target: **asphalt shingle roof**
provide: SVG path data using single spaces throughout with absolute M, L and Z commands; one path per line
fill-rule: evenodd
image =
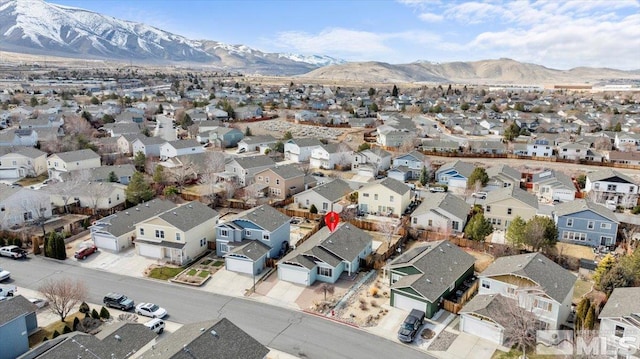
M 197 140 L 193 139 L 190 139 L 186 140 L 178 140 L 167 142 L 167 144 L 171 145 L 173 148 L 178 149 L 182 149 L 194 147 L 198 147 L 201 145 L 200 144 Z
M 352 191 L 348 183 L 340 179 L 336 179 L 328 183 L 315 187 L 309 190 L 316 192 L 321 196 L 333 202 L 337 201 Z
M 269 166 L 275 166 L 275 162 L 269 157 L 265 155 L 258 155 L 260 156 L 242 157 L 235 158 L 231 161 L 235 161 L 241 168 L 245 169 L 249 169 L 258 167 Z
M 538 209 L 538 201 L 535 195 L 528 192 L 519 188 L 514 186 L 497 189 L 489 192 L 485 201 L 485 204 L 490 204 L 502 201 L 509 198 L 514 198 L 523 203 L 533 208 Z
M 411 215 L 415 216 L 426 213 L 439 208 L 459 218 L 466 219 L 471 209 L 471 205 L 466 202 L 461 198 L 449 193 L 427 193 L 421 203 Z
M 508 298 L 499 294 L 492 294 L 488 295 L 477 295 L 466 304 L 464 306 L 460 312 L 460 314 L 465 313 L 473 313 L 490 319 L 504 327 L 509 327 L 507 322 L 509 319 L 508 315 L 496 315 L 500 313 L 504 313 L 504 308 L 507 306 L 518 306 L 514 299 Z
M 85 160 L 90 159 L 100 158 L 100 156 L 91 149 L 85 149 L 81 150 L 65 152 L 53 154 L 65 162 L 73 162 Z
M 440 167 L 437 171 L 439 173 L 452 169 L 453 169 L 466 178 L 469 178 L 476 166 L 472 163 L 460 161 L 461 160 L 456 160 L 456 161 L 448 163 Z
M 623 317 L 634 316 L 636 320 L 640 320 L 640 299 L 640 287 L 629 287 L 627 288 L 615 288 L 600 313 L 599 318 L 619 318 Z
M 28 300 L 22 296 L 20 295 L 10 298 L 0 301 L 0 326 L 4 325 L 9 322 L 14 320 L 19 317 L 36 311 L 37 307 Z
M 410 191 L 410 187 L 404 183 L 389 177 L 383 179 L 375 181 L 365 185 L 362 189 L 363 190 L 373 186 L 381 185 L 396 193 L 403 196 L 406 192 Z
M 519 255 L 500 257 L 480 274 L 481 277 L 490 277 L 504 275 L 515 275 L 529 279 L 538 284 L 545 293 L 558 302 L 562 303 L 568 294 L 572 289 L 576 281 L 577 277 L 540 253 L 528 253 Z
M 218 212 L 212 209 L 200 202 L 196 201 L 193 201 L 186 204 L 161 214 L 159 217 L 180 230 L 185 232 L 199 225 L 208 220 L 218 216 Z
M 231 252 L 243 255 L 255 262 L 271 250 L 271 248 L 261 242 L 257 240 L 246 240 L 241 242 L 236 246 L 234 246 Z
M 614 222 L 619 223 L 615 213 L 607 208 L 599 204 L 583 199 L 575 199 L 577 200 L 562 203 L 555 206 L 555 211 L 557 216 L 563 216 L 588 210 L 592 211 L 597 214 Z
M 629 183 L 635 183 L 633 179 L 617 171 L 608 168 L 604 169 L 598 171 L 587 174 L 587 178 L 592 182 L 601 181 L 614 177 L 618 177 Z
M 263 205 L 247 210 L 239 214 L 237 220 L 244 219 L 252 222 L 264 229 L 270 232 L 273 232 L 285 223 L 289 223 L 290 217 L 282 213 L 269 205 Z
M 108 222 L 108 225 L 104 226 L 102 230 L 111 234 L 116 237 L 118 237 L 134 230 L 136 224 L 149 219 L 176 207 L 176 206 L 173 202 L 159 199 L 153 199 L 155 200 L 140 204 L 133 208 L 130 208 L 125 211 L 121 211 L 111 216 L 104 218 L 97 222 Z
M 273 171 L 277 175 L 283 178 L 283 179 L 287 179 L 304 176 L 304 173 L 297 165 L 291 164 L 288 165 L 278 166 L 267 169 Z

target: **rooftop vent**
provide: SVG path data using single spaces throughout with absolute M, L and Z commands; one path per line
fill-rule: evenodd
M 171 213 L 173 213 L 173 215 L 177 215 L 177 213 L 175 211 Z
M 440 253 L 441 252 L 443 252 L 445 251 L 441 248 L 439 248 Z
M 213 337 L 218 338 L 219 338 L 219 337 L 218 333 L 214 330 L 210 330 L 212 331 L 210 332 Z
M 115 335 L 114 337 L 117 341 L 121 341 L 122 339 L 119 335 Z
M 127 211 L 124 213 L 127 215 L 129 215 L 129 212 Z
M 543 260 L 539 258 L 537 259 L 541 264 L 543 261 Z
M 191 204 L 190 205 L 189 203 L 188 208 L 193 208 Z
M 431 283 L 430 279 L 426 278 L 426 282 L 429 283 Z

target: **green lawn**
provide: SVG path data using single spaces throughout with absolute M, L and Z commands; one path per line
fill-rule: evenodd
M 23 187 L 27 187 L 32 185 L 35 184 L 40 183 L 48 179 L 48 175 L 46 173 L 41 175 L 37 177 L 26 177 L 17 182 L 19 184 L 23 186 Z
M 581 279 L 578 279 L 574 287 L 573 300 L 576 304 L 580 301 L 582 297 L 592 289 L 593 283 L 589 281 Z
M 210 273 L 209 271 L 203 270 L 199 272 L 198 276 L 202 278 L 206 278 Z
M 224 264 L 224 261 L 223 261 L 217 260 L 219 261 L 215 261 L 213 264 L 214 267 L 218 267 Z
M 213 261 L 209 259 L 205 260 L 200 264 L 204 265 L 208 265 Z
M 174 277 L 178 274 L 183 270 L 183 268 L 177 267 L 159 267 L 157 268 L 153 268 L 150 272 L 148 276 L 151 278 L 163 280 L 167 280 Z
M 192 276 L 196 275 L 197 271 L 196 269 L 190 269 L 187 274 L 187 275 Z
M 506 353 L 498 350 L 493 353 L 492 359 L 517 359 L 521 357 L 522 353 L 520 350 L 515 350 L 513 349 Z M 558 356 L 548 355 L 538 355 L 534 353 L 536 352 L 532 350 L 527 352 L 526 359 L 549 359 L 558 358 Z

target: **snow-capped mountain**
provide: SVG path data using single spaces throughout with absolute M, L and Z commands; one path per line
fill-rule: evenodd
M 298 74 L 326 65 L 343 63 L 344 61 L 325 56 L 310 56 L 290 54 L 267 53 L 242 45 L 230 45 L 208 40 L 196 41 L 144 24 L 123 20 L 82 9 L 48 3 L 41 0 L 0 0 L 0 50 L 23 53 L 53 55 L 57 56 L 145 61 L 158 63 L 167 62 L 186 62 L 199 63 L 232 70 L 271 74 Z

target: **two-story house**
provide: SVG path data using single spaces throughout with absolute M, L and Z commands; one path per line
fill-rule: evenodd
M 538 202 L 536 196 L 518 187 L 507 187 L 495 190 L 488 193 L 485 201 L 482 205 L 484 210 L 484 217 L 489 220 L 495 229 L 506 230 L 513 219 L 518 216 L 527 221 L 535 216 L 538 210 Z
M 597 248 L 601 246 L 610 247 L 615 245 L 617 236 L 619 222 L 614 212 L 604 206 L 592 202 L 584 199 L 579 199 L 572 201 L 556 205 L 553 216 L 558 229 L 558 239 L 561 241 L 576 244 L 585 245 Z
M 367 184 L 358 190 L 358 209 L 360 213 L 373 214 L 384 216 L 393 216 L 399 218 L 404 212 L 411 202 L 411 188 L 404 183 L 391 178 L 385 178 Z
M 358 272 L 361 261 L 372 252 L 372 239 L 371 235 L 348 223 L 342 223 L 332 232 L 325 226 L 283 258 L 278 264 L 278 279 L 308 286 L 313 284 L 316 280 L 328 283 L 335 283 L 344 272 L 350 276 Z
M 233 158 L 231 161 L 225 164 L 225 169 L 224 176 L 233 179 L 242 187 L 252 184 L 257 173 L 269 168 L 275 167 L 275 162 L 269 157 L 265 155 L 257 155 L 257 156 Z
M 141 131 L 140 124 L 131 122 L 117 122 L 115 123 L 109 123 L 104 125 L 104 129 L 113 137 L 118 137 L 125 134 L 139 134 Z
M 284 159 L 296 162 L 308 162 L 311 156 L 312 150 L 316 148 L 319 148 L 322 144 L 318 139 L 314 138 L 301 138 L 297 139 L 290 139 L 284 143 Z
M 571 305 L 573 297 L 573 290 L 577 277 L 548 258 L 541 253 L 528 253 L 519 255 L 500 257 L 478 276 L 480 282 L 478 294 L 464 306 L 460 313 L 460 331 L 478 336 L 500 345 L 504 344 L 506 339 L 505 327 L 509 318 L 502 313 L 512 313 L 515 311 L 502 306 L 516 306 L 534 314 L 539 322 L 538 328 L 551 330 L 560 328 L 566 321 L 571 311 Z
M 325 145 L 324 144 L 316 148 L 312 149 L 309 166 L 310 168 L 333 169 L 337 166 L 344 166 L 352 164 L 352 151 L 349 146 L 341 143 L 330 143 Z
M 552 142 L 545 138 L 540 138 L 538 139 L 533 139 L 527 144 L 526 151 L 526 156 L 539 157 L 551 157 L 553 154 L 553 146 Z
M 0 146 L 22 146 L 35 147 L 37 144 L 39 139 L 38 132 L 34 129 L 15 129 L 7 131 L 0 132 Z
M 609 351 L 617 354 L 617 358 L 637 358 L 636 350 L 640 342 L 640 300 L 640 287 L 631 287 L 627 288 L 615 288 L 602 309 L 598 317 L 600 319 L 599 336 L 606 340 L 606 346 Z
M 473 276 L 475 258 L 447 240 L 432 242 L 419 244 L 408 250 L 392 261 L 389 265 L 389 274 L 391 290 L 390 299 L 390 306 L 408 311 L 417 309 L 425 312 L 427 317 L 431 318 L 440 308 L 442 301 L 448 294 L 453 292 L 469 278 Z
M 131 142 L 132 154 L 135 155 L 140 152 L 144 154 L 147 158 L 150 157 L 160 157 L 161 153 L 161 146 L 168 142 L 160 137 L 150 137 L 142 136 L 135 139 Z
M 0 301 L 0 332 L 0 338 L 2 338 L 2 343 L 0 346 L 0 359 L 14 359 L 29 351 L 29 336 L 39 329 L 36 314 L 37 307 L 21 295 Z
M 116 182 L 124 185 L 128 185 L 133 175 L 136 171 L 135 166 L 131 164 L 124 164 L 122 165 L 104 166 L 88 169 L 78 170 L 62 173 L 60 177 L 63 182 L 69 181 L 80 177 L 91 182 Z
M 458 160 L 445 164 L 436 170 L 435 175 L 435 179 L 437 183 L 454 188 L 467 188 L 467 181 L 475 169 L 475 165 L 471 163 Z
M 49 178 L 57 179 L 60 180 L 60 174 L 63 172 L 67 172 L 75 170 L 95 168 L 101 166 L 101 159 L 99 155 L 90 149 L 84 149 L 82 150 L 72 151 L 54 154 L 48 157 L 47 163 Z
M 532 192 L 540 198 L 544 199 L 549 202 L 564 202 L 573 201 L 576 195 L 577 189 L 572 179 L 561 171 L 549 170 L 545 170 L 534 174 L 532 178 Z
M 629 132 L 616 132 L 614 142 L 615 147 L 620 151 L 630 152 L 633 151 L 640 151 L 640 134 Z
M 157 216 L 135 224 L 136 237 L 135 242 L 136 251 L 138 255 L 183 265 L 191 262 L 208 249 L 208 243 L 215 240 L 215 227 L 219 218 L 219 213 L 200 202 L 193 201 L 178 207 L 167 211 Z
M 340 179 L 337 179 L 306 190 L 293 196 L 294 198 L 294 203 L 298 205 L 299 208 L 308 209 L 314 206 L 320 211 L 328 212 L 333 211 L 340 213 L 342 212 L 343 206 L 340 202 L 345 198 L 345 196 L 352 192 L 352 190 L 348 183 Z
M 417 151 L 413 151 L 398 156 L 392 159 L 391 170 L 388 171 L 387 176 L 402 182 L 409 180 L 418 179 L 422 170 L 426 165 L 426 156 Z
M 487 184 L 484 188 L 486 191 L 490 191 L 501 188 L 514 186 L 519 188 L 521 180 L 521 173 L 517 170 L 509 166 L 502 164 L 490 167 L 486 170 L 489 180 Z
M 585 186 L 585 192 L 588 192 L 595 202 L 601 204 L 605 204 L 612 203 L 626 208 L 630 208 L 636 206 L 638 202 L 638 186 L 633 179 L 626 175 L 611 169 L 604 169 L 599 171 L 588 173 Z
M 256 151 L 260 154 L 264 154 L 266 150 L 271 148 L 279 141 L 270 135 L 263 135 L 261 136 L 253 136 L 245 137 L 237 143 L 239 152 L 249 152 Z
M 291 196 L 303 191 L 305 189 L 304 172 L 296 165 L 291 164 L 289 165 L 277 166 L 265 169 L 255 174 L 254 179 L 256 184 L 266 186 L 268 195 L 272 197 L 283 199 Z
M 0 227 L 11 227 L 17 225 L 21 225 L 37 219 L 46 219 L 52 217 L 52 209 L 51 200 L 49 194 L 44 192 L 16 186 L 12 186 L 4 184 L 0 184 Z
M 267 205 L 261 205 L 238 214 L 234 219 L 218 224 L 215 229 L 216 247 L 217 256 L 224 256 L 226 269 L 232 271 L 253 275 L 261 273 L 265 266 L 266 258 L 277 258 L 288 250 L 290 235 L 290 217 Z
M 214 146 L 219 148 L 223 148 L 236 147 L 240 141 L 244 138 L 244 134 L 238 129 L 229 127 L 217 126 L 212 129 L 205 131 L 200 130 L 198 134 L 197 139 L 200 143 L 210 143 Z
M 182 155 L 202 153 L 204 152 L 204 148 L 194 138 L 189 140 L 179 140 L 167 142 L 163 143 L 160 147 L 160 159 L 164 160 Z
M 434 231 L 441 231 L 445 232 L 450 230 L 455 233 L 462 232 L 466 224 L 471 209 L 471 205 L 464 201 L 462 198 L 449 193 L 429 193 L 424 196 L 422 203 L 411 213 L 411 227 L 417 229 L 426 229 Z
M 106 182 L 80 182 L 68 191 L 63 183 L 54 183 L 40 189 L 40 192 L 45 192 L 49 194 L 53 205 L 63 207 L 69 204 L 75 203 L 81 207 L 95 210 L 108 210 L 124 204 L 126 199 L 125 191 L 126 186 L 118 183 Z
M 9 179 L 22 178 L 28 176 L 35 177 L 47 172 L 46 153 L 32 147 L 0 147 L 0 179 Z

